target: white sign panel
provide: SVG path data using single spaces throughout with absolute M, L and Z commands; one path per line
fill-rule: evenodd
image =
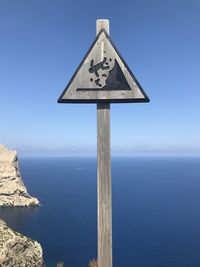
M 107 102 L 111 103 L 136 102 L 150 102 L 148 97 L 135 77 L 115 47 L 105 29 L 102 29 L 97 36 L 95 40 L 81 63 L 58 100 L 59 103 L 90 103 Z

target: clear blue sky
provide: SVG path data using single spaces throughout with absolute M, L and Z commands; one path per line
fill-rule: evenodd
M 65 0 L 0 0 L 0 143 L 16 148 L 23 154 L 89 154 L 96 154 L 96 104 L 57 104 L 57 99 L 79 64 L 95 37 L 95 23 L 98 18 L 110 19 L 110 30 L 111 38 L 150 98 L 151 103 L 135 104 L 112 104 L 111 109 L 111 138 L 113 154 L 170 153 L 195 154 L 200 153 L 200 36 L 200 0 L 150 0 L 97 1 Z

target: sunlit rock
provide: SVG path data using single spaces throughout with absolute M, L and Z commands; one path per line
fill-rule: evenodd
M 30 196 L 28 193 L 20 175 L 18 160 L 17 153 L 15 150 L 11 150 L 0 144 L 0 206 L 29 206 L 38 205 L 39 203 L 38 199 Z

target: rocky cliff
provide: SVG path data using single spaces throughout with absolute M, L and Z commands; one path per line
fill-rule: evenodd
M 44 267 L 43 254 L 42 250 L 41 245 L 37 242 L 14 231 L 8 227 L 5 223 L 5 222 L 0 219 L 0 266 L 3 267 L 9 267 L 13 266 L 20 267 Z
M 30 196 L 28 193 L 20 175 L 18 162 L 17 153 L 15 150 L 10 150 L 5 147 L 6 146 L 0 145 L 0 206 L 27 206 L 38 205 L 39 203 L 38 199 Z

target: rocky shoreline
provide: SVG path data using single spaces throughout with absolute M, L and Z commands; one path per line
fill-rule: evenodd
M 43 259 L 43 253 L 41 245 L 38 242 L 31 239 L 15 231 L 8 227 L 4 221 L 0 219 L 0 266 L 5 267 L 17 266 L 20 267 L 45 267 Z
M 17 152 L 14 150 L 7 149 L 6 147 L 0 144 L 0 206 L 30 206 L 39 205 L 39 200 L 36 198 L 29 195 L 20 175 L 18 159 Z
M 9 267 L 13 266 L 20 267 L 45 267 L 43 257 L 43 253 L 41 245 L 37 242 L 15 231 L 8 227 L 4 221 L 0 219 L 0 267 Z M 8 149 L 4 146 L 0 144 L 0 206 L 8 207 L 13 206 L 32 206 L 39 205 L 39 202 L 37 198 L 32 197 L 29 195 L 20 175 L 18 158 L 17 153 L 15 150 Z

